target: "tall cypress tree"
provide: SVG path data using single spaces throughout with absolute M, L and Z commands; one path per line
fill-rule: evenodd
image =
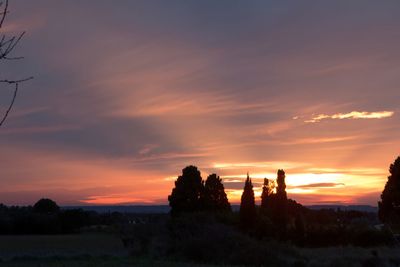
M 284 170 L 280 169 L 277 173 L 277 193 L 278 197 L 282 198 L 283 200 L 287 201 L 286 185 L 285 182 L 285 174 Z
M 230 211 L 231 207 L 224 189 L 221 178 L 215 174 L 210 174 L 207 179 L 204 186 L 204 193 L 202 197 L 202 202 L 206 210 L 211 211 Z
M 256 213 L 255 200 L 252 182 L 249 176 L 249 174 L 247 174 L 247 178 L 245 182 L 244 189 L 241 197 L 240 212 L 240 219 L 241 225 L 244 229 L 248 229 L 254 225 L 256 217 Z
M 286 234 L 287 220 L 288 215 L 287 208 L 287 197 L 285 179 L 285 172 L 282 170 L 278 170 L 277 175 L 277 180 L 276 201 L 276 209 L 274 212 L 275 221 L 276 225 L 279 229 L 281 238 L 285 238 Z

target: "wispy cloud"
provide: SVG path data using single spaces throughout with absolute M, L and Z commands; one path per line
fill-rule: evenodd
M 379 111 L 375 112 L 359 111 L 351 111 L 353 112 L 345 113 L 339 113 L 331 115 L 324 114 L 320 114 L 311 118 L 312 119 L 306 120 L 304 121 L 307 123 L 316 123 L 322 121 L 320 120 L 329 119 L 379 119 L 386 118 L 390 117 L 394 115 L 394 111 Z
M 311 188 L 328 188 L 340 186 L 344 186 L 344 183 L 312 183 L 310 184 L 298 185 L 291 188 L 300 188 L 304 189 Z
M 280 169 L 278 168 L 290 169 L 302 167 L 307 166 L 307 164 L 298 162 L 285 162 L 276 161 L 272 162 L 254 162 L 232 163 L 217 163 L 213 164 L 213 167 L 219 169 L 234 169 L 253 168 L 263 168 Z
M 144 155 L 148 154 L 155 149 L 159 147 L 159 145 L 155 144 L 146 144 L 146 146 L 145 144 L 141 150 L 140 148 L 139 155 Z

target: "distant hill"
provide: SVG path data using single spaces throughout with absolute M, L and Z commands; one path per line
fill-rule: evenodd
M 328 209 L 333 209 L 335 210 L 340 209 L 346 211 L 354 210 L 355 211 L 369 212 L 376 213 L 378 212 L 378 208 L 374 206 L 366 205 L 309 205 L 311 206 L 306 206 L 307 208 L 315 210 Z
M 116 205 L 114 206 L 110 205 L 105 206 L 65 206 L 61 209 L 82 209 L 88 211 L 94 211 L 100 213 L 108 213 L 115 212 L 126 213 L 149 214 L 165 214 L 170 211 L 170 207 L 167 205 Z M 331 209 L 351 210 L 378 213 L 378 208 L 373 206 L 365 205 L 311 205 L 306 207 L 314 210 L 327 209 Z M 232 211 L 239 211 L 239 205 L 232 205 Z
M 65 206 L 61 208 L 64 209 L 82 209 L 86 211 L 94 211 L 100 213 L 110 213 L 115 212 L 126 213 L 149 214 L 165 214 L 169 212 L 171 208 L 167 205 L 111 205 L 107 205 L 105 206 Z

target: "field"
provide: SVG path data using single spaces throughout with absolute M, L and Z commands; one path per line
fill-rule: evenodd
M 109 234 L 82 234 L 78 235 L 33 235 L 27 236 L 23 235 L 19 236 L 0 236 L 0 257 L 3 261 L 18 257 L 41 257 L 39 258 L 56 256 L 63 257 L 72 257 L 85 255 L 98 256 L 127 256 L 127 252 L 123 247 L 120 239 L 116 236 Z
M 0 267 L 7 267 L 76 267 L 81 266 L 85 267 L 144 266 L 176 267 L 187 266 L 187 264 L 182 264 L 162 261 L 154 262 L 150 260 L 142 259 L 135 259 L 129 257 L 129 253 L 122 245 L 121 239 L 117 236 L 111 234 L 95 233 L 90 234 L 62 235 L 22 235 L 0 236 Z M 207 265 L 192 265 L 200 267 Z
M 136 258 L 129 257 L 129 252 L 122 245 L 122 243 L 117 236 L 109 234 L 92 234 L 41 236 L 0 236 L 0 267 L 42 267 L 46 266 L 53 267 L 74 267 L 81 266 L 85 267 L 144 266 L 150 266 L 181 267 L 185 266 L 208 267 L 214 265 L 207 265 L 184 263 L 176 263 L 168 261 L 154 261 L 150 259 Z M 390 248 L 386 247 L 380 248 L 335 247 L 334 247 L 330 248 L 296 248 L 301 260 L 294 261 L 292 266 L 400 266 L 400 257 L 398 248 Z

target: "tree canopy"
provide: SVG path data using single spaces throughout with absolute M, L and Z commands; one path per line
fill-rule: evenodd
M 270 180 L 271 179 L 264 178 L 264 181 L 262 189 L 261 200 L 261 211 L 264 213 L 266 213 L 268 208 L 271 197 L 273 195 L 274 185 L 274 181 Z
M 210 174 L 204 184 L 204 191 L 202 197 L 205 210 L 214 211 L 227 211 L 231 210 L 231 207 L 224 189 L 221 178 L 215 174 Z
M 33 208 L 35 212 L 39 213 L 52 214 L 58 213 L 60 210 L 60 208 L 55 201 L 52 200 L 47 198 L 42 198 L 34 204 Z
M 188 166 L 182 170 L 182 175 L 179 176 L 175 182 L 175 188 L 173 188 L 171 195 L 168 196 L 169 204 L 171 208 L 171 214 L 178 214 L 184 212 L 190 212 L 197 211 L 201 210 L 201 196 L 203 192 L 204 186 L 200 172 L 196 166 Z
M 390 166 L 389 170 L 390 174 L 387 181 L 383 191 L 381 195 L 381 201 L 378 202 L 379 210 L 379 217 L 381 221 L 386 222 L 400 222 L 400 156 Z
M 175 183 L 175 188 L 173 188 L 171 195 L 168 196 L 169 204 L 171 208 L 171 214 L 175 215 L 187 212 L 206 211 L 210 211 L 214 212 L 219 211 L 230 211 L 231 207 L 224 189 L 221 178 L 216 174 L 210 174 L 205 182 L 202 179 L 200 172 L 196 166 L 188 166 L 182 170 L 182 175 L 178 177 Z

